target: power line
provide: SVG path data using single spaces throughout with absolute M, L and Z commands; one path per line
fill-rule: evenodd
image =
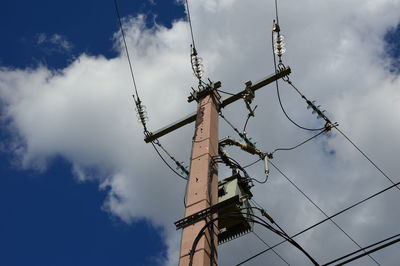
M 140 101 L 137 89 L 136 81 L 135 80 L 134 73 L 127 45 L 126 41 L 125 34 L 122 23 L 118 5 L 117 2 L 117 0 L 114 0 L 114 4 L 116 13 L 118 18 L 120 28 L 123 39 L 123 41 L 125 49 L 127 56 L 128 61 L 131 74 L 132 80 L 134 86 L 135 94 L 137 99 L 136 100 L 134 96 L 135 103 L 137 103 L 137 101 Z
M 292 238 L 296 237 L 312 229 L 321 224 L 326 222 L 339 215 L 350 210 L 359 205 L 391 189 L 399 185 L 400 183 L 400 182 L 397 182 L 397 183 L 379 191 L 364 199 L 355 203 L 340 211 L 324 219 L 293 235 Z M 271 249 L 266 249 L 262 251 L 237 264 L 237 265 L 241 265 L 250 260 L 270 250 Z M 272 246 L 272 248 L 276 247 L 282 244 L 287 241 L 282 241 Z
M 172 171 L 178 176 L 183 179 L 187 181 L 188 179 L 188 178 L 181 175 L 171 167 L 168 163 L 160 153 L 154 143 L 153 142 L 151 143 L 156 152 L 162 160 L 171 171 Z
M 247 168 L 252 166 L 259 162 L 260 161 L 262 161 L 261 157 L 260 159 L 258 159 L 255 161 L 243 167 L 243 168 Z
M 300 193 L 326 217 L 326 219 L 301 232 L 296 234 L 292 236 L 292 238 L 301 234 L 322 223 L 329 220 L 341 231 L 355 244 L 360 248 L 362 247 L 348 234 L 335 222 L 332 218 L 337 215 L 344 212 L 344 211 L 341 212 L 333 216 L 328 216 L 315 202 L 311 200 L 311 198 L 304 193 L 294 182 L 277 167 L 274 163 L 270 162 L 273 167 L 284 177 L 297 189 Z M 240 265 L 262 254 L 268 250 L 265 250 L 261 252 L 238 264 L 236 265 Z M 367 255 L 378 265 L 380 265 L 371 255 Z M 276 244 L 279 245 L 283 243 L 283 242 Z M 347 208 L 348 211 L 351 208 Z M 357 205 L 362 203 L 361 202 L 357 204 Z M 355 207 L 356 205 L 352 206 Z M 277 245 L 273 246 L 274 247 Z
M 322 265 L 322 266 L 326 266 L 332 264 L 363 251 L 365 251 L 365 253 L 364 254 L 360 254 L 356 256 L 345 261 L 343 261 L 336 265 L 343 265 L 367 255 L 387 247 L 394 244 L 398 242 L 400 242 L 400 234 L 396 235 L 392 236 L 385 239 L 377 242 L 365 247 L 350 253 L 346 255 L 334 260 Z M 390 240 L 397 237 L 398 238 L 387 243 L 381 245 L 373 249 L 366 251 L 365 250 L 373 247 L 382 243 Z
M 308 128 L 300 125 L 293 120 L 287 113 L 282 103 L 279 88 L 279 83 L 277 79 L 276 82 L 275 80 L 277 94 L 280 107 L 287 119 L 293 124 L 299 128 L 304 130 L 311 131 L 319 131 L 324 129 L 326 127 L 318 128 Z M 273 34 L 273 30 L 272 32 L 271 38 L 272 44 L 272 49 L 273 59 L 274 63 L 275 73 L 278 73 L 278 70 L 276 62 L 276 57 L 274 51 Z
M 305 144 L 315 138 L 316 138 L 323 133 L 327 131 L 327 129 L 325 129 L 315 135 L 296 145 L 292 147 L 288 148 L 279 148 L 274 150 L 271 154 L 272 155 L 277 151 L 288 151 L 293 150 Z
M 328 218 L 329 216 L 308 196 L 285 174 L 277 167 L 274 163 L 270 162 L 273 167 L 284 177 L 301 193 L 304 197 L 322 213 L 323 213 L 324 216 Z M 341 231 L 356 245 L 360 248 L 362 247 L 347 233 L 331 218 L 329 220 Z M 377 265 L 380 265 L 372 256 L 368 255 Z
M 336 126 L 334 126 L 336 130 L 356 148 L 371 164 L 385 177 L 393 184 L 395 184 L 395 182 L 379 167 L 356 145 L 352 140 L 348 137 Z M 400 189 L 397 185 L 396 187 L 399 191 Z
M 190 12 L 188 1 L 189 0 L 185 0 L 186 7 L 188 20 L 189 23 L 191 36 L 193 48 L 195 48 L 195 43 L 193 31 Z
M 254 231 L 251 232 L 263 243 L 269 248 L 271 248 L 271 246 L 267 243 Z M 274 253 L 276 255 L 285 263 L 290 266 L 290 265 L 278 252 L 273 249 L 272 250 Z
M 363 151 L 342 131 L 340 130 L 336 124 L 331 124 L 331 127 L 335 128 L 348 142 L 362 154 L 364 158 L 368 160 L 379 172 L 393 184 L 395 184 L 395 183 L 379 166 Z M 301 97 L 303 99 L 309 104 L 310 101 L 303 95 L 300 91 L 290 80 L 286 80 L 287 83 L 295 89 L 295 90 Z M 330 123 L 330 121 L 325 115 L 321 116 L 329 123 Z M 396 186 L 399 191 L 400 187 Z

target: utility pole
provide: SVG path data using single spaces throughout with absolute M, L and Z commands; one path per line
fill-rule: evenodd
M 211 90 L 203 96 L 198 98 L 197 114 L 195 126 L 195 130 L 192 147 L 192 154 L 186 201 L 185 217 L 186 217 L 208 208 L 218 203 L 218 172 L 212 161 L 214 156 L 218 155 L 218 128 L 220 97 L 216 90 Z M 201 229 L 209 220 L 205 219 L 188 226 L 183 229 L 181 244 L 180 259 L 179 265 L 184 266 L 188 265 L 191 258 L 194 265 L 211 265 L 211 260 L 217 261 L 217 256 L 218 236 L 215 230 L 206 231 L 204 236 L 200 240 L 197 245 L 196 249 L 190 259 L 193 242 Z
M 239 92 L 221 101 L 217 89 L 221 86 L 220 82 L 211 83 L 199 91 L 194 91 L 189 98 L 189 102 L 197 100 L 197 113 L 185 117 L 155 132 L 148 134 L 144 139 L 146 143 L 150 143 L 167 134 L 185 125 L 195 121 L 195 133 L 193 139 L 189 178 L 186 197 L 185 217 L 175 223 L 177 229 L 183 229 L 181 243 L 179 266 L 188 266 L 191 261 L 193 266 L 213 266 L 218 264 L 218 256 L 217 252 L 218 242 L 218 219 L 217 221 L 218 210 L 224 208 L 224 206 L 233 202 L 218 202 L 218 171 L 217 165 L 213 163 L 214 157 L 218 155 L 219 149 L 219 111 L 232 103 L 245 98 L 250 90 L 253 94 L 257 90 L 281 78 L 288 76 L 291 72 L 290 68 L 283 68 L 277 72 L 253 84 L 250 82 L 246 82 L 246 89 Z M 195 250 L 192 249 L 193 244 L 200 231 L 211 219 L 215 220 L 200 239 L 196 246 Z

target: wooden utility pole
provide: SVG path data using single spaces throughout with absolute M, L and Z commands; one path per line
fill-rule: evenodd
M 186 199 L 185 217 L 206 209 L 218 203 L 218 175 L 217 168 L 212 161 L 214 156 L 218 155 L 218 128 L 220 97 L 216 90 L 212 90 L 202 98 L 198 99 L 197 115 L 196 119 L 194 139 L 193 138 L 191 164 Z M 196 249 L 192 255 L 192 259 L 190 254 L 194 240 L 202 228 L 209 219 L 205 219 L 188 226 L 183 229 L 181 244 L 180 259 L 179 266 L 188 266 L 191 258 L 193 265 L 206 265 L 217 264 L 217 258 L 218 236 L 216 230 L 207 230 L 198 243 Z

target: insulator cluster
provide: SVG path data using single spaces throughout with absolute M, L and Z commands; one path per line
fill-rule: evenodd
M 318 105 L 317 107 L 316 103 L 315 105 L 316 101 L 307 101 L 308 104 L 307 109 L 312 109 L 312 114 L 317 114 L 317 119 L 323 118 L 325 120 L 327 119 L 325 115 L 326 110 L 321 111 L 320 108 L 322 106 Z
M 274 53 L 280 57 L 286 52 L 284 41 L 284 36 L 279 33 L 274 37 Z
M 194 71 L 194 75 L 199 79 L 201 79 L 203 75 L 204 71 L 203 72 L 202 58 L 201 58 L 196 55 L 192 55 L 191 61 L 193 70 Z
M 145 125 L 148 120 L 148 115 L 146 110 L 146 106 L 145 106 L 140 103 L 139 102 L 136 106 L 136 109 L 138 122 L 144 125 Z

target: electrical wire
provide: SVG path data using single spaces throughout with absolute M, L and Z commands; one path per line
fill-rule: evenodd
M 217 93 L 218 92 L 232 96 L 236 95 L 234 93 L 230 93 L 225 91 L 223 91 L 219 89 L 217 89 Z
M 195 254 L 196 247 L 199 241 L 204 234 L 204 230 L 205 230 L 216 221 L 223 218 L 236 218 L 238 219 L 250 221 L 256 224 L 258 224 L 266 228 L 279 235 L 283 238 L 288 241 L 297 248 L 301 251 L 303 252 L 303 254 L 307 256 L 313 264 L 319 266 L 319 265 L 313 257 L 308 253 L 296 242 L 286 234 L 275 229 L 269 225 L 264 221 L 258 217 L 261 221 L 261 222 L 252 218 L 247 218 L 240 215 L 241 216 L 231 214 L 227 214 L 227 215 L 220 216 L 212 219 L 204 225 L 197 235 L 193 242 L 192 247 L 189 254 L 189 266 L 191 266 L 193 262 L 194 252 Z M 255 215 L 251 215 L 249 216 L 253 216 Z
M 316 138 L 323 133 L 327 131 L 325 128 L 324 130 L 323 130 L 315 135 L 296 145 L 292 147 L 288 148 L 279 148 L 274 150 L 270 155 L 272 155 L 277 151 L 288 151 L 293 150 L 305 144 L 315 138 Z
M 270 248 L 270 245 L 263 240 L 255 231 L 252 231 L 253 234 L 263 243 L 269 248 Z M 285 263 L 290 266 L 290 265 L 278 252 L 273 249 L 272 250 L 276 256 L 277 256 Z
M 171 171 L 172 171 L 178 176 L 183 179 L 187 181 L 189 179 L 181 175 L 172 168 L 160 153 L 154 143 L 153 142 L 151 143 L 156 152 L 162 160 Z
M 363 157 L 369 161 L 379 172 L 393 184 L 395 184 L 395 183 L 392 178 L 389 177 L 373 160 L 363 151 L 341 130 L 335 124 L 331 124 L 331 127 L 335 128 L 349 143 L 361 153 Z M 302 98 L 308 102 L 308 100 L 293 83 L 289 80 L 287 80 L 288 84 L 294 88 L 295 90 L 301 97 Z M 323 118 L 328 122 L 326 123 L 331 123 L 329 119 L 326 117 Z M 400 187 L 397 186 L 397 189 L 400 190 Z
M 287 113 L 282 103 L 279 88 L 279 84 L 278 80 L 275 80 L 277 94 L 280 107 L 287 119 L 296 126 L 301 129 L 309 131 L 319 131 L 324 129 L 326 127 L 318 128 L 308 128 L 300 125 L 293 120 Z M 275 73 L 279 73 L 278 72 L 276 61 L 276 57 L 274 52 L 273 35 L 273 30 L 271 36 L 272 44 L 272 49 L 273 59 L 274 63 Z
M 398 238 L 394 240 L 379 246 L 366 252 L 363 254 L 358 255 L 345 261 L 343 261 L 336 265 L 343 265 L 355 260 L 356 260 L 364 256 L 382 249 L 394 244 L 398 242 L 400 242 L 400 233 L 396 235 L 392 236 L 385 239 L 377 242 L 368 246 L 355 251 L 348 254 L 339 258 L 322 265 L 322 266 L 326 266 L 337 262 L 353 255 L 360 252 L 375 246 L 392 239 L 398 237 Z
M 194 37 L 192 24 L 190 12 L 188 0 L 185 0 L 186 7 L 188 20 L 190 29 L 191 36 L 193 48 L 195 48 L 195 41 Z
M 243 128 L 242 132 L 245 132 L 249 119 L 253 116 L 249 114 L 250 115 L 248 115 Z
M 275 15 L 277 24 L 279 25 L 279 21 L 278 10 L 278 5 L 277 0 L 275 0 Z
M 381 190 L 374 194 L 362 200 L 357 202 L 338 212 L 316 223 L 297 233 L 292 236 L 292 238 L 294 238 L 312 229 L 321 224 L 331 220 L 333 218 L 343 213 L 348 211 L 361 204 L 385 192 L 395 187 L 400 184 L 400 182 L 399 181 L 398 183 Z M 238 264 L 236 265 L 241 265 L 250 260 L 270 250 L 271 249 L 266 249 L 254 255 Z M 274 248 L 282 244 L 287 241 L 282 241 L 272 246 L 271 248 Z M 254 199 L 252 199 L 255 203 L 256 203 Z
M 260 161 L 262 161 L 261 157 L 260 159 L 257 160 L 243 167 L 244 169 L 250 167 L 254 165 Z
M 381 168 L 377 166 L 377 164 L 372 161 L 355 143 L 346 135 L 336 126 L 334 126 L 335 129 L 357 149 L 375 168 L 385 177 L 393 184 L 395 184 L 395 183 Z M 399 186 L 396 186 L 397 189 L 400 190 Z
M 275 164 L 270 161 L 270 164 L 297 189 L 305 198 L 321 212 L 324 216 L 328 218 L 329 217 L 326 213 L 326 212 L 321 209 L 315 202 L 300 189 L 291 179 L 278 168 Z M 348 237 L 354 244 L 360 248 L 362 248 L 361 247 L 356 240 L 355 240 L 346 232 L 331 218 L 332 219 L 329 219 L 334 225 Z M 372 256 L 368 255 L 372 261 L 373 260 L 377 265 L 380 265 Z
M 292 238 L 294 238 L 314 228 L 319 225 L 331 220 L 335 217 L 356 207 L 367 201 L 372 199 L 376 197 L 381 194 L 382 194 L 399 185 L 400 185 L 400 182 L 398 182 L 394 184 L 371 195 L 366 198 L 355 203 L 330 216 L 329 216 L 322 220 L 316 223 L 297 233 L 292 236 Z M 237 265 L 241 265 L 254 258 L 270 250 L 271 249 L 266 249 L 262 251 L 237 264 Z M 272 248 L 276 247 L 284 243 L 286 241 L 282 241 L 272 246 Z M 252 200 L 256 203 L 254 199 Z
M 114 4 L 116 13 L 118 18 L 120 28 L 123 39 L 123 41 L 125 49 L 127 56 L 128 61 L 131 74 L 132 80 L 134 86 L 135 94 L 137 99 L 134 98 L 136 105 L 138 102 L 136 101 L 139 101 L 139 97 L 133 69 L 131 61 L 129 52 L 127 46 L 125 35 L 120 14 L 118 5 L 117 0 L 114 0 Z

